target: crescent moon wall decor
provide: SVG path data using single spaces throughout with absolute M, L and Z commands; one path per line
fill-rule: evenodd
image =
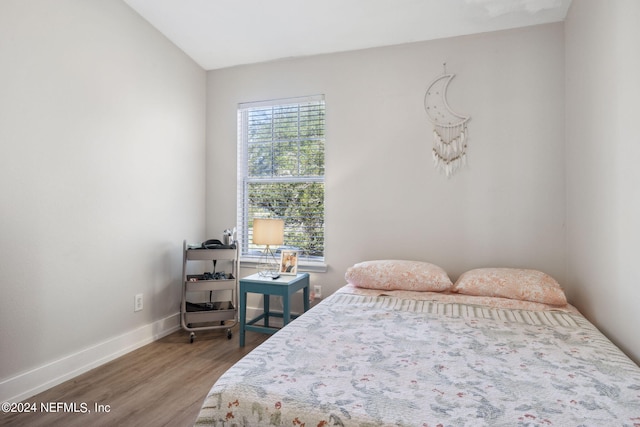
M 449 177 L 466 164 L 466 153 L 468 136 L 467 123 L 471 117 L 455 113 L 448 105 L 446 94 L 448 86 L 455 74 L 446 74 L 446 63 L 444 74 L 436 78 L 429 86 L 426 92 L 424 102 L 426 112 L 429 119 L 434 124 L 434 144 L 432 155 L 435 167 Z

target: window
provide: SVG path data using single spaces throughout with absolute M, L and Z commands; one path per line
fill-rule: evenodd
M 242 104 L 238 105 L 238 218 L 239 240 L 242 257 L 258 256 L 263 247 L 254 245 L 252 241 L 253 218 L 279 218 L 285 221 L 284 245 L 286 249 L 296 249 L 300 251 L 300 261 L 324 261 L 324 170 L 325 114 L 324 96 L 308 97 Z

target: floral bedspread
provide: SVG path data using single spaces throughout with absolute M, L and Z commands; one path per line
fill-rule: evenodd
M 482 306 L 462 303 L 414 300 L 391 297 L 336 293 L 277 333 L 225 373 L 211 389 L 201 409 L 196 425 L 227 426 L 517 426 L 640 426 L 640 369 L 579 314 L 559 311 L 540 311 Z

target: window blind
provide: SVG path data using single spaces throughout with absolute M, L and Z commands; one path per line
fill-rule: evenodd
M 279 218 L 285 220 L 285 232 L 284 247 L 299 250 L 301 258 L 320 260 L 324 258 L 324 158 L 325 136 L 325 110 L 324 95 L 308 97 L 238 104 L 238 237 L 243 256 L 258 255 L 263 247 L 252 244 L 253 218 Z

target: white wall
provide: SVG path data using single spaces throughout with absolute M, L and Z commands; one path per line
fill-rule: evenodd
M 3 0 L 0 6 L 0 197 L 2 205 L 0 227 L 0 399 L 23 398 L 176 328 L 179 308 L 182 238 L 202 239 L 204 224 L 206 73 L 121 1 L 49 0 Z M 144 311 L 133 313 L 134 294 L 144 293 Z
M 397 258 L 425 260 L 441 265 L 454 278 L 468 269 L 484 266 L 514 266 L 542 269 L 563 282 L 565 278 L 564 109 L 564 48 L 562 23 L 517 30 L 229 68 L 208 72 L 207 155 L 207 233 L 215 237 L 235 222 L 236 186 L 236 106 L 243 102 L 315 94 L 326 94 L 326 258 L 328 273 L 313 273 L 312 284 L 323 284 L 326 295 L 344 284 L 344 271 L 352 264 L 366 259 Z M 423 106 L 424 92 L 431 81 L 443 72 L 443 61 L 456 76 L 449 87 L 449 104 L 459 113 L 470 115 L 469 166 L 448 180 L 431 166 L 432 128 Z
M 567 249 L 568 294 L 573 303 L 607 335 L 636 361 L 640 363 L 640 313 L 637 308 L 640 297 L 640 271 L 637 267 L 640 247 L 640 170 L 638 163 L 640 156 L 637 117 L 640 110 L 640 51 L 637 44 L 640 39 L 640 2 L 633 0 L 619 0 L 603 2 L 595 0 L 573 1 L 565 24 L 566 52 L 566 100 L 567 216 L 568 220 Z

